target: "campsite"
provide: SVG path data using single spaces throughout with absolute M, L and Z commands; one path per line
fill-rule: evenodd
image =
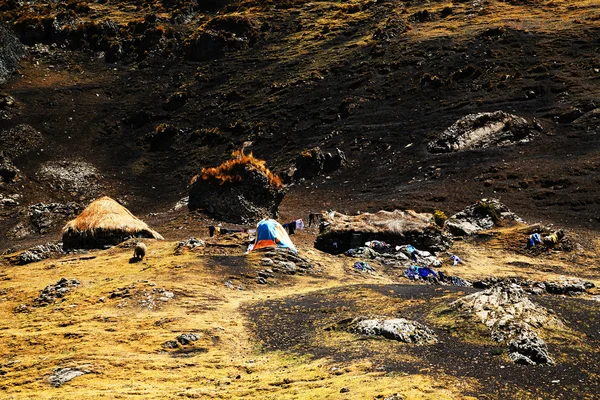
M 20 2 L 0 0 L 0 397 L 10 399 L 404 399 L 596 399 L 600 390 L 600 267 L 599 134 L 600 30 L 597 3 L 588 0 L 376 1 L 229 0 Z

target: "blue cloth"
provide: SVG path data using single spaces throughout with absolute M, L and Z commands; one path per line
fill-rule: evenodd
M 434 276 L 435 277 L 437 277 L 437 273 L 435 271 L 428 267 L 422 267 L 418 269 L 418 273 L 420 277 L 425 278 L 427 278 L 430 274 Z

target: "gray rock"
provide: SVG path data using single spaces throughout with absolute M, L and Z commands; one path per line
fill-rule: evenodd
M 548 351 L 546 343 L 534 333 L 530 331 L 525 331 L 519 335 L 516 339 L 511 340 L 509 344 L 509 358 L 515 363 L 528 365 L 545 364 L 555 365 L 555 363 L 548 353 Z
M 450 217 L 445 224 L 445 229 L 455 236 L 467 236 L 472 235 L 480 231 L 492 229 L 499 221 L 505 221 L 524 222 L 521 218 L 509 210 L 506 206 L 496 199 L 483 199 L 469 206 L 460 212 Z
M 428 150 L 433 153 L 441 153 L 461 151 L 480 148 L 484 148 L 513 145 L 519 143 L 526 143 L 539 134 L 542 129 L 538 123 L 531 123 L 521 117 L 500 111 L 467 115 L 457 121 L 442 133 L 439 138 L 428 143 Z
M 48 378 L 50 384 L 55 387 L 59 387 L 64 384 L 79 376 L 86 374 L 91 372 L 88 370 L 83 370 L 68 368 L 61 368 L 54 370 L 53 374 Z
M 419 344 L 420 345 L 437 343 L 438 339 L 432 330 L 425 326 L 415 321 L 406 320 L 401 318 L 384 320 L 380 319 L 369 319 L 365 317 L 357 317 L 348 324 L 347 330 L 351 332 L 369 336 L 382 336 L 386 338 L 407 343 Z
M 61 278 L 56 284 L 46 286 L 42 291 L 39 296 L 34 299 L 32 303 L 34 307 L 41 307 L 46 306 L 55 302 L 58 298 L 63 298 L 65 294 L 74 288 L 80 285 L 79 281 L 75 279 L 69 280 L 65 278 Z
M 261 264 L 264 266 L 273 266 L 274 264 L 273 260 L 269 258 L 266 257 L 261 259 Z
M 0 24 L 0 84 L 5 83 L 9 76 L 18 68 L 20 59 L 25 55 L 25 49 L 15 34 L 2 24 Z
M 188 333 L 177 336 L 176 340 L 182 345 L 186 345 L 192 343 L 190 342 L 196 341 L 200 338 L 199 337 L 198 335 L 194 333 Z
M 278 265 L 283 268 L 283 272 L 287 274 L 294 274 L 297 272 L 297 268 L 295 263 L 290 261 L 280 261 L 279 260 Z

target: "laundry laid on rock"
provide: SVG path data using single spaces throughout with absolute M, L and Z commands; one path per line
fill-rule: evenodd
M 412 280 L 416 280 L 420 279 L 425 280 L 429 280 L 433 282 L 438 283 L 438 274 L 432 269 L 428 267 L 420 267 L 416 265 L 413 265 L 405 270 L 404 274 L 408 279 Z
M 461 264 L 463 263 L 461 259 L 457 256 L 453 254 L 450 255 L 450 259 L 453 263 L 453 266 L 455 266 L 459 264 L 460 262 Z
M 355 263 L 354 264 L 354 268 L 359 271 L 371 272 L 375 272 L 375 269 L 367 263 L 365 262 L 360 261 Z
M 527 247 L 530 248 L 534 247 L 534 246 L 542 243 L 541 237 L 539 233 L 535 233 L 531 235 L 530 235 L 528 239 Z

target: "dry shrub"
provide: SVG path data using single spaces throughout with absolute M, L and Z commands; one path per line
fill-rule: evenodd
M 266 161 L 255 158 L 251 153 L 247 155 L 241 150 L 237 150 L 232 153 L 232 159 L 225 162 L 218 167 L 208 168 L 203 168 L 201 173 L 192 178 L 191 185 L 199 179 L 206 181 L 212 181 L 219 184 L 223 184 L 227 182 L 242 182 L 249 171 L 258 171 L 267 177 L 270 184 L 281 189 L 283 185 L 279 177 L 271 172 L 266 166 Z

